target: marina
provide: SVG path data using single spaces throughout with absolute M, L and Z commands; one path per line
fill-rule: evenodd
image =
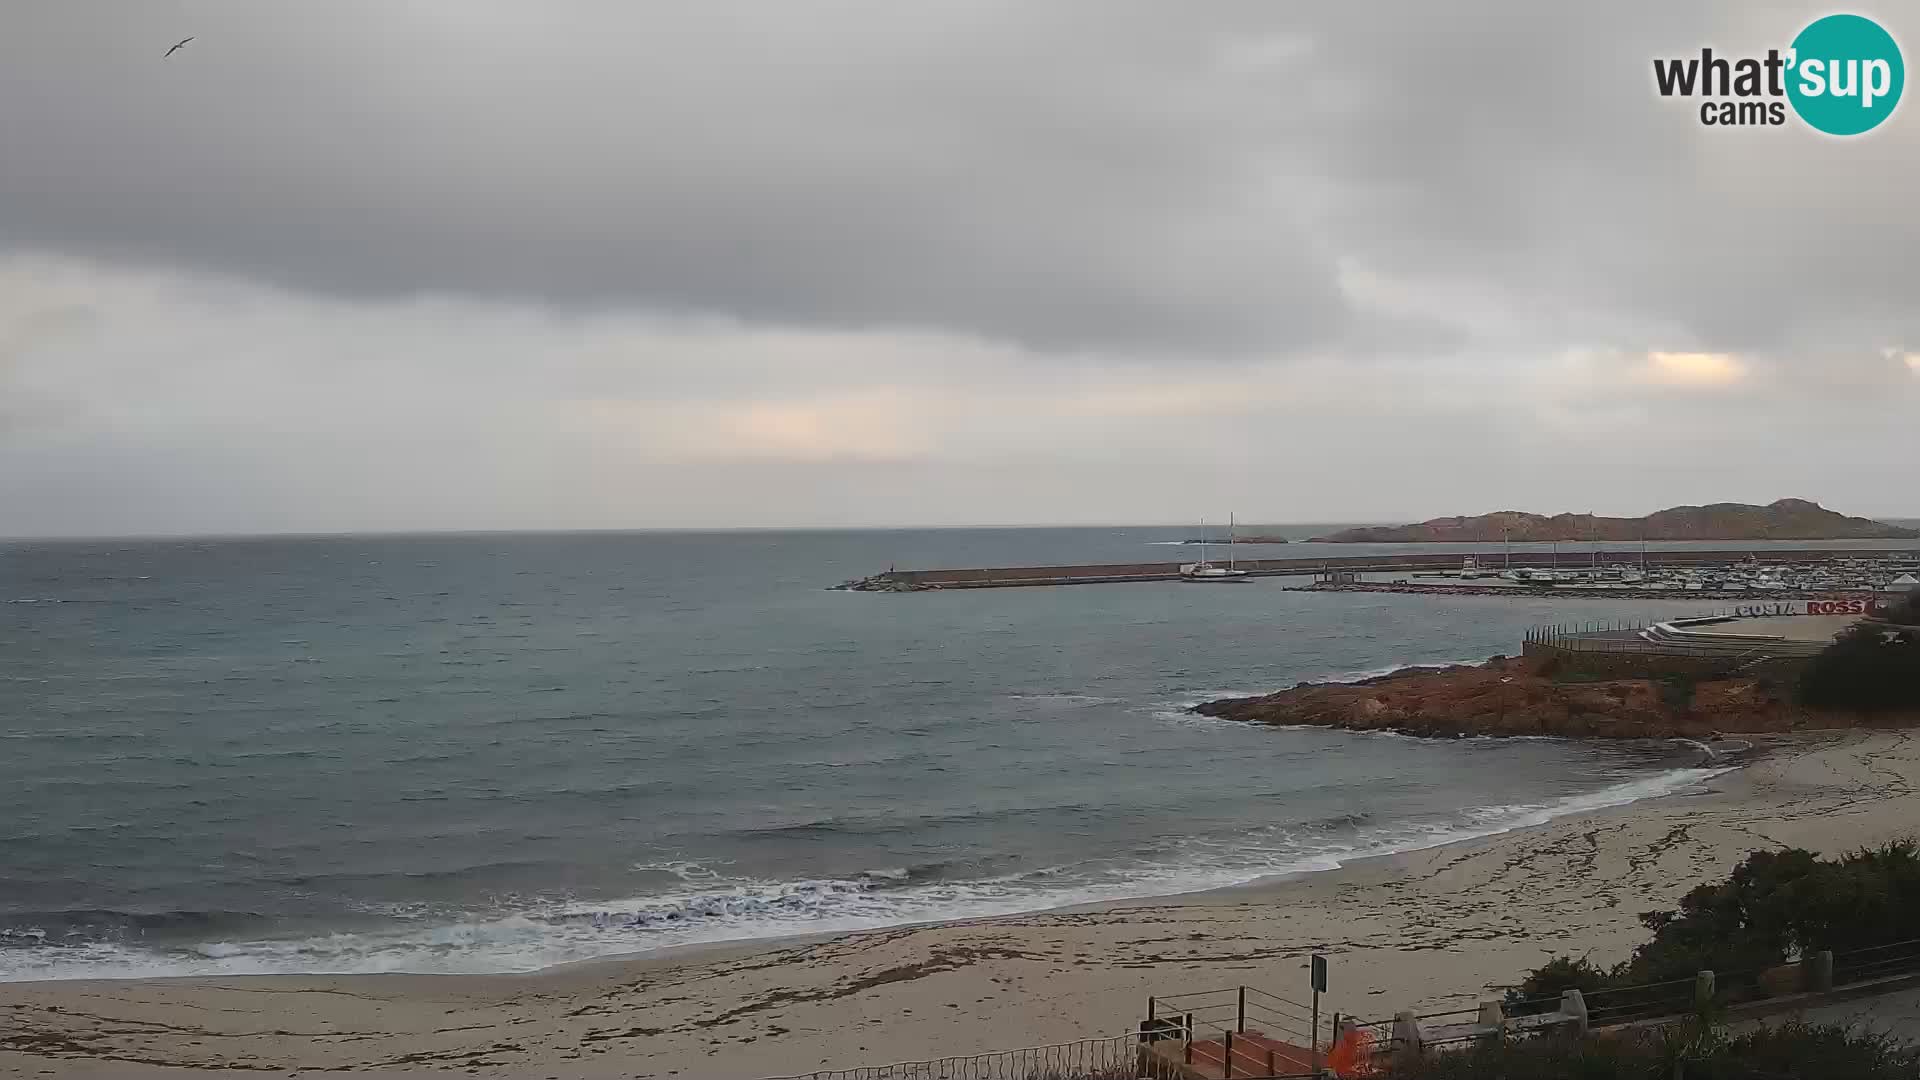
M 1729 601 L 1765 599 L 1765 603 L 1780 604 L 1801 601 L 1815 602 L 1897 594 L 1898 588 L 1878 589 L 1835 587 L 1785 587 L 1761 590 L 1722 588 L 1700 588 L 1696 589 L 1634 585 L 1603 585 L 1579 588 L 1554 586 L 1412 581 L 1403 580 L 1321 581 L 1306 585 L 1283 586 L 1283 591 L 1378 593 L 1480 597 L 1551 596 L 1586 600 L 1706 600 Z
M 1920 581 L 1920 548 L 1874 550 L 1806 547 L 1765 551 L 1674 549 L 1637 552 L 1632 563 L 1621 562 L 1621 551 L 1539 552 L 1427 552 L 1235 560 L 1235 578 L 1312 577 L 1311 590 L 1453 592 L 1465 595 L 1498 595 L 1519 592 L 1594 594 L 1626 598 L 1707 598 L 1764 595 L 1802 597 L 1815 594 L 1856 594 L 1903 590 Z M 910 570 L 892 570 L 839 584 L 835 589 L 868 592 L 904 592 L 1183 580 L 1192 576 L 1193 563 L 1141 562 L 1135 563 Z

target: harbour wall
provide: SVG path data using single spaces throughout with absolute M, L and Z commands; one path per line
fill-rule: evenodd
M 1180 566 L 1195 560 L 1177 562 L 900 570 L 875 575 L 867 582 L 895 584 L 908 589 L 988 588 L 1178 580 Z M 1253 576 L 1303 576 L 1338 572 L 1387 573 L 1459 568 L 1465 558 L 1472 557 L 1490 573 L 1504 564 L 1505 555 L 1497 549 L 1489 552 L 1416 553 L 1235 560 L 1235 566 Z M 1744 549 L 1647 551 L 1646 567 L 1660 569 L 1736 563 L 1753 555 L 1769 563 L 1816 564 L 1858 560 L 1920 560 L 1920 548 L 1873 550 L 1823 548 L 1750 550 Z M 1593 556 L 1586 551 L 1562 552 L 1558 560 L 1539 552 L 1527 552 L 1515 565 L 1573 570 L 1589 568 Z M 1639 553 L 1601 552 L 1602 564 L 1639 562 Z

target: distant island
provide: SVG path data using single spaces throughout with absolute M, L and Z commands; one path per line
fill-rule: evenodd
M 1411 525 L 1351 528 L 1308 542 L 1353 543 L 1609 541 L 1920 539 L 1920 531 L 1859 517 L 1845 516 L 1803 499 L 1783 499 L 1764 506 L 1734 503 L 1674 507 L 1639 518 L 1620 518 L 1583 514 L 1540 515 L 1517 511 L 1501 511 L 1478 516 L 1437 518 Z

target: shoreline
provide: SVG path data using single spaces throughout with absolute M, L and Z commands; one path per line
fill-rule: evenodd
M 1562 819 L 1661 798 L 1760 760 L 1766 750 L 1755 744 L 1720 761 L 1682 762 L 1683 751 L 1666 745 L 1674 740 L 1645 739 L 1642 752 L 1667 751 L 1670 760 L 1646 763 L 1642 771 L 1544 802 L 1461 807 L 1459 817 L 1479 816 L 1481 824 L 1408 821 L 1350 837 L 1350 846 L 1296 852 L 1292 862 L 1265 868 L 1246 867 L 1224 883 L 1145 875 L 1137 879 L 1035 892 L 1026 897 L 976 898 L 977 909 L 905 914 L 898 920 L 848 926 L 858 917 L 824 918 L 825 929 L 802 925 L 773 929 L 744 926 L 740 935 L 650 945 L 638 938 L 626 949 L 557 960 L 535 967 L 459 970 L 409 968 L 284 971 L 262 970 L 137 970 L 148 962 L 163 965 L 169 952 L 201 950 L 216 942 L 196 942 L 152 952 L 151 961 L 131 960 L 136 970 L 102 963 L 104 974 L 72 966 L 42 977 L 0 978 L 0 987 L 68 983 L 129 983 L 288 978 L 368 978 L 394 976 L 438 978 L 530 978 L 605 965 L 683 959 L 713 953 L 777 948 L 849 935 L 962 925 L 1056 913 L 1093 912 L 1265 888 L 1318 875 L 1334 874 L 1356 864 L 1482 840 L 1544 825 Z M 358 936 L 379 931 L 348 929 L 253 939 L 220 939 L 217 943 L 294 945 L 338 935 Z M 477 921 L 428 925 L 423 932 L 457 934 L 473 925 L 488 926 L 516 918 L 510 912 Z M 1535 739 L 1579 744 L 1592 742 L 1562 735 L 1449 737 L 1445 739 Z M 1342 731 L 1350 737 L 1431 738 L 1390 731 Z M 1589 747 L 1600 754 L 1615 748 L 1600 742 Z M 768 887 L 793 888 L 805 882 L 782 882 Z M 1189 875 L 1202 872 L 1198 862 L 1184 868 Z M 876 887 L 875 897 L 893 896 L 893 891 Z M 1146 863 L 1141 871 L 1169 868 Z M 1102 891 L 1106 896 L 1075 895 Z
M 1001 914 L 987 914 L 908 922 L 855 930 L 831 930 L 688 943 L 564 962 L 531 971 L 490 973 L 494 976 L 536 978 L 561 971 L 656 961 L 710 959 L 709 953 L 750 952 L 814 943 L 849 935 L 972 925 L 1051 914 L 1086 914 L 1124 911 L 1143 904 L 1205 902 L 1208 897 L 1229 898 L 1246 893 L 1258 893 L 1319 875 L 1338 874 L 1355 867 L 1446 848 L 1486 841 L 1526 830 L 1546 827 L 1571 817 L 1627 810 L 1641 803 L 1687 795 L 1686 788 L 1737 775 L 1746 767 L 1762 760 L 1773 748 L 1757 742 L 1738 761 L 1720 765 L 1672 768 L 1649 774 L 1640 780 L 1622 782 L 1569 800 L 1588 798 L 1616 788 L 1687 772 L 1707 772 L 1709 776 L 1682 781 L 1672 789 L 1588 808 L 1569 809 L 1539 822 L 1518 822 L 1495 829 L 1386 851 L 1358 851 L 1334 858 L 1334 866 L 1284 871 L 1261 876 L 1242 883 L 1103 900 L 1069 903 Z M 1517 736 L 1521 738 L 1573 739 L 1561 736 Z M 166 978 L 200 978 L 205 976 L 174 976 Z M 274 976 L 230 976 L 246 978 Z
M 1850 731 L 1756 739 L 1772 751 L 1695 789 L 1424 849 L 1355 859 L 1333 870 L 1178 896 L 852 933 L 689 946 L 687 951 L 591 961 L 519 975 L 259 976 L 0 984 L 0 1071 L 55 1076 L 185 1075 L 190 1068 L 349 1069 L 394 1076 L 457 1068 L 477 1077 L 763 1076 L 1038 1044 L 1129 1029 L 1148 997 L 1243 983 L 1283 992 L 1303 982 L 1307 956 L 1318 950 L 1331 957 L 1332 985 L 1324 1009 L 1377 1018 L 1401 1009 L 1470 1005 L 1556 953 L 1615 963 L 1647 936 L 1636 915 L 1671 904 L 1695 885 L 1722 876 L 1752 848 L 1802 845 L 1828 854 L 1898 837 L 1920 822 L 1920 746 L 1906 732 Z

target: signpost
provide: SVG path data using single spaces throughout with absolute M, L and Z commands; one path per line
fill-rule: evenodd
M 1318 1037 L 1318 1024 L 1320 996 L 1327 988 L 1328 965 L 1326 957 L 1315 953 L 1311 958 L 1310 974 L 1312 994 L 1312 1024 L 1310 1040 L 1312 1070 L 1316 1075 L 1320 1073 L 1322 1063 Z

